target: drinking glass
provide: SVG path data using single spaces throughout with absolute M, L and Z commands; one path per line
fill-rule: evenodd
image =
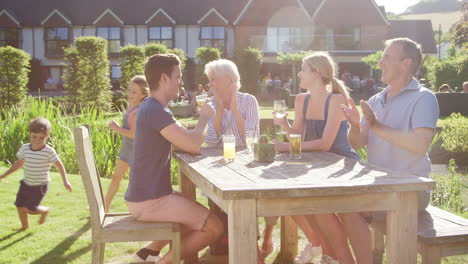
M 248 153 L 252 152 L 253 146 L 253 144 L 258 142 L 258 134 L 256 130 L 248 130 L 245 132 L 246 142 L 247 151 Z
M 290 157 L 294 159 L 300 159 L 301 157 L 301 134 L 291 134 L 289 135 L 290 149 Z
M 275 100 L 274 103 L 274 113 L 276 118 L 280 119 L 286 116 L 287 107 L 285 101 L 286 100 Z M 280 127 L 280 132 L 277 133 L 279 134 L 285 134 L 285 133 Z
M 223 135 L 222 137 L 223 143 L 224 161 L 228 163 L 228 162 L 232 162 L 234 161 L 235 153 L 235 139 L 234 135 Z
M 200 94 L 202 95 L 197 95 L 196 97 L 197 107 L 200 108 L 202 107 L 204 103 L 207 98 L 207 95 L 205 94 Z

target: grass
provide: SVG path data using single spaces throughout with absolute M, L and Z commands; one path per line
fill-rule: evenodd
M 58 173 L 51 173 L 52 180 L 49 191 L 42 204 L 51 208 L 47 222 L 43 225 L 37 225 L 38 217 L 30 216 L 30 229 L 21 233 L 16 232 L 20 225 L 14 205 L 19 180 L 23 177 L 21 170 L 0 181 L 0 198 L 3 202 L 0 206 L 2 217 L 0 224 L 0 264 L 15 263 L 48 264 L 75 264 L 90 263 L 91 255 L 91 236 L 88 206 L 82 182 L 78 175 L 68 175 L 73 187 L 73 192 L 69 193 L 63 186 Z M 144 245 L 144 242 L 127 242 L 125 243 L 107 243 L 105 253 L 105 263 L 123 263 L 131 261 L 131 255 Z M 127 183 L 124 179 L 121 188 L 115 198 L 112 209 L 113 213 L 127 211 L 123 198 Z M 280 229 L 278 224 L 274 231 L 274 239 L 277 251 L 268 257 L 266 263 L 271 263 L 279 252 L 280 238 Z M 441 262 L 446 264 L 468 263 L 468 255 L 446 258 Z M 306 242 L 302 233 L 300 232 L 299 250 Z M 110 180 L 102 178 L 103 187 L 106 191 Z M 206 206 L 206 199 L 198 194 L 198 200 Z M 0 174 L 8 168 L 0 166 Z M 262 227 L 264 219 L 259 219 Z M 175 190 L 179 188 L 174 185 Z

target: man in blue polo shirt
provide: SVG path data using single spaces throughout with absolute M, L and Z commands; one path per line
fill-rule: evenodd
M 206 102 L 201 108 L 198 123 L 194 129 L 189 131 L 176 121 L 167 106 L 170 100 L 177 98 L 179 90 L 183 83 L 179 58 L 172 54 L 161 54 L 149 57 L 145 65 L 145 74 L 150 90 L 150 95 L 140 106 L 136 122 L 136 128 L 134 144 L 134 159 L 132 163 L 128 187 L 125 197 L 129 211 L 138 221 L 149 222 L 171 222 L 180 223 L 182 228 L 181 249 L 182 258 L 197 252 L 216 240 L 220 236 L 223 229 L 221 221 L 206 208 L 197 203 L 172 190 L 170 175 L 171 149 L 175 147 L 180 150 L 192 153 L 199 153 L 201 145 L 204 141 L 207 125 L 214 113 L 213 107 Z M 162 258 L 157 257 L 167 241 L 155 241 L 139 251 L 136 255 L 140 261 L 155 261 L 159 264 L 172 263 L 172 253 L 168 253 Z M 150 255 L 156 257 L 150 259 Z
M 351 126 L 348 137 L 353 148 L 358 149 L 367 146 L 367 154 L 368 162 L 397 172 L 409 173 L 422 177 L 430 177 L 431 169 L 431 162 L 428 155 L 428 151 L 431 143 L 439 114 L 439 109 L 436 97 L 431 91 L 423 87 L 414 77 L 420 66 L 422 58 L 421 46 L 408 38 L 399 38 L 387 40 L 385 50 L 379 63 L 382 73 L 381 81 L 388 85 L 383 91 L 370 98 L 368 102 L 360 101 L 363 113 L 362 121 L 352 99 L 349 100 L 349 107 L 342 105 L 345 115 Z M 418 195 L 418 211 L 424 210 L 430 202 L 430 193 L 422 191 Z M 374 212 L 372 221 L 384 229 L 386 225 L 386 212 Z M 352 227 L 345 227 L 350 237 L 360 237 Z M 371 250 L 366 240 L 363 245 L 362 250 Z
M 422 177 L 430 177 L 431 169 L 431 162 L 428 155 L 428 151 L 431 143 L 439 114 L 439 109 L 436 97 L 431 91 L 423 87 L 414 77 L 420 66 L 422 58 L 421 48 L 419 44 L 407 38 L 387 40 L 385 49 L 378 66 L 382 69 L 382 82 L 389 84 L 383 91 L 370 98 L 368 102 L 360 101 L 363 112 L 363 117 L 360 123 L 360 116 L 352 100 L 349 101 L 350 107 L 342 107 L 351 125 L 349 140 L 355 150 L 367 146 L 367 152 L 368 162 L 398 172 L 410 173 Z M 430 192 L 420 192 L 418 199 L 419 210 L 424 210 L 430 202 Z

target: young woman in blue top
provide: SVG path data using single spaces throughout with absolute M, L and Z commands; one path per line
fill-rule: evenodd
M 133 158 L 133 140 L 135 133 L 135 124 L 138 108 L 141 103 L 149 94 L 149 87 L 144 75 L 140 75 L 132 78 L 129 83 L 127 90 L 127 98 L 128 106 L 123 116 L 122 127 L 114 120 L 109 124 L 109 128 L 122 136 L 122 142 L 120 154 L 111 178 L 111 183 L 105 197 L 105 209 L 108 213 L 113 198 L 118 190 L 122 179 L 130 167 L 131 161 Z
M 318 52 L 304 58 L 301 70 L 298 75 L 300 82 L 300 87 L 307 89 L 309 93 L 297 95 L 295 101 L 295 117 L 292 126 L 287 122 L 287 116 L 280 119 L 274 118 L 275 125 L 280 125 L 287 134 L 303 134 L 302 151 L 325 151 L 348 157 L 360 161 L 359 155 L 353 150 L 348 141 L 347 135 L 348 131 L 348 124 L 341 108 L 341 104 L 346 104 L 349 97 L 347 90 L 343 83 L 336 78 L 334 63 L 331 57 L 327 53 Z M 308 263 L 323 251 L 322 263 L 355 263 L 347 243 L 347 235 L 349 236 L 356 258 L 357 263 L 371 263 L 372 259 L 367 253 L 367 248 L 370 248 L 370 232 L 364 219 L 359 213 L 350 213 L 348 214 L 340 214 L 341 222 L 335 214 L 325 214 L 309 216 L 294 216 L 295 220 L 304 232 L 311 243 L 307 245 L 303 253 L 296 259 L 296 263 Z M 275 147 L 277 152 L 289 152 L 289 143 L 278 142 Z

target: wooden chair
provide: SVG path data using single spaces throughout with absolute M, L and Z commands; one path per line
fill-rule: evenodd
M 92 264 L 103 264 L 105 244 L 107 242 L 144 241 L 161 240 L 170 240 L 173 253 L 173 263 L 180 263 L 180 228 L 179 224 L 173 223 L 149 223 L 136 221 L 129 213 L 119 214 L 106 214 L 104 208 L 104 198 L 99 178 L 95 166 L 94 156 L 88 130 L 86 127 L 82 126 L 75 129 L 75 142 L 76 154 L 80 171 L 86 192 L 91 216 L 92 236 Z

